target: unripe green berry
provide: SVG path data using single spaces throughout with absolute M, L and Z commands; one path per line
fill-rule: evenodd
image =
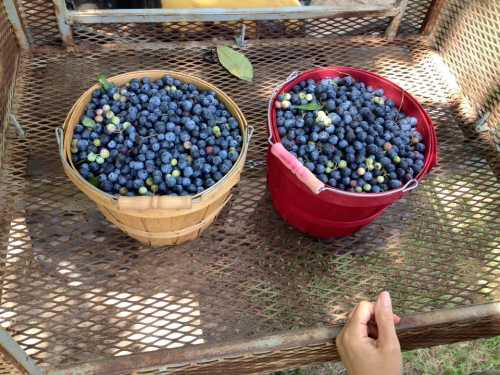
M 91 152 L 87 155 L 87 159 L 89 162 L 93 162 L 97 160 L 96 159 L 97 155 L 95 153 Z
M 109 158 L 110 154 L 109 150 L 105 148 L 103 148 L 101 149 L 99 154 L 101 158 L 105 159 Z

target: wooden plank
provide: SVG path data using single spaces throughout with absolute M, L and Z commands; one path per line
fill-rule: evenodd
M 161 22 L 190 21 L 222 21 L 255 20 L 298 19 L 324 17 L 361 17 L 365 16 L 380 17 L 392 17 L 398 14 L 399 9 L 397 0 L 377 0 L 373 1 L 361 0 L 338 0 L 335 5 L 274 8 L 246 8 L 224 9 L 210 8 L 188 9 L 128 9 L 73 11 L 67 11 L 67 20 L 70 24 L 77 23 L 122 23 L 131 22 L 138 23 Z
M 432 0 L 431 5 L 430 3 L 429 9 L 426 15 L 426 17 L 421 28 L 421 34 L 428 35 L 432 33 L 437 23 L 439 17 L 447 1 L 448 0 Z
M 249 340 L 217 344 L 206 344 L 176 349 L 156 351 L 97 361 L 70 368 L 48 370 L 47 375 L 83 374 L 88 375 L 130 374 L 136 371 L 163 371 L 178 374 L 254 374 L 328 361 L 340 360 L 334 340 L 342 327 L 323 327 L 291 332 Z M 470 306 L 451 310 L 441 310 L 404 317 L 397 329 L 402 349 L 407 350 L 493 336 L 500 334 L 500 302 L 487 304 Z

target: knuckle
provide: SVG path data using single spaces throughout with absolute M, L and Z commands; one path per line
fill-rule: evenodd
M 362 308 L 370 307 L 371 305 L 371 303 L 367 301 L 362 301 L 359 303 L 359 307 L 364 307 Z

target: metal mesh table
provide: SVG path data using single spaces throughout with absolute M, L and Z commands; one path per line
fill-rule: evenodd
M 456 84 L 442 58 L 424 38 L 412 37 L 390 42 L 377 37 L 293 38 L 249 41 L 245 53 L 254 64 L 255 82 L 245 83 L 229 75 L 222 67 L 205 59 L 215 44 L 209 41 L 176 44 L 148 44 L 134 49 L 131 45 L 65 51 L 57 48 L 24 52 L 16 84 L 14 112 L 27 133 L 25 140 L 8 133 L 0 171 L 1 327 L 7 329 L 14 339 L 39 364 L 58 369 L 97 359 L 151 352 L 152 357 L 131 357 L 120 364 L 131 367 L 154 357 L 155 350 L 170 349 L 163 353 L 163 360 L 173 365 L 154 368 L 146 374 L 185 373 L 213 373 L 213 360 L 196 362 L 193 358 L 213 358 L 224 352 L 228 373 L 265 371 L 267 357 L 275 339 L 284 332 L 306 329 L 309 333 L 282 337 L 282 342 L 304 343 L 287 351 L 273 353 L 275 362 L 284 366 L 332 358 L 323 327 L 337 326 L 359 299 L 373 299 L 382 288 L 392 292 L 396 312 L 402 315 L 473 306 L 500 300 L 500 158 L 489 145 L 471 132 L 469 121 L 462 114 Z M 62 124 L 70 107 L 84 90 L 94 83 L 97 74 L 111 75 L 141 69 L 172 69 L 202 77 L 221 88 L 237 102 L 255 131 L 248 154 L 247 167 L 228 207 L 198 241 L 170 248 L 148 248 L 131 239 L 105 220 L 96 208 L 64 175 L 57 156 L 54 129 Z M 266 188 L 266 150 L 267 150 L 266 103 L 273 89 L 291 73 L 317 66 L 348 65 L 370 70 L 385 76 L 416 96 L 434 120 L 439 140 L 439 164 L 417 190 L 388 209 L 376 222 L 350 237 L 320 242 L 292 230 L 275 214 Z M 454 327 L 453 339 L 461 338 L 454 324 L 436 326 L 437 333 Z M 277 334 L 267 341 L 259 341 L 262 336 Z M 253 350 L 251 360 L 241 354 Z M 489 322 L 498 329 L 498 321 Z

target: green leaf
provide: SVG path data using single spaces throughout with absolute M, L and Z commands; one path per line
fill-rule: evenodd
M 252 81 L 253 77 L 253 68 L 251 63 L 245 55 L 229 47 L 225 46 L 218 46 L 217 49 L 218 58 L 221 64 L 233 75 L 243 80 L 248 81 Z
M 322 108 L 321 104 L 317 103 L 307 103 L 309 104 L 301 105 L 294 105 L 293 108 L 296 109 L 308 111 L 321 110 Z
M 104 75 L 99 75 L 97 78 L 97 82 L 102 85 L 100 86 L 105 90 L 106 90 L 110 89 L 113 85 L 108 81 Z
M 95 176 L 91 176 L 88 178 L 88 182 L 97 188 L 99 188 L 100 185 L 98 180 Z

